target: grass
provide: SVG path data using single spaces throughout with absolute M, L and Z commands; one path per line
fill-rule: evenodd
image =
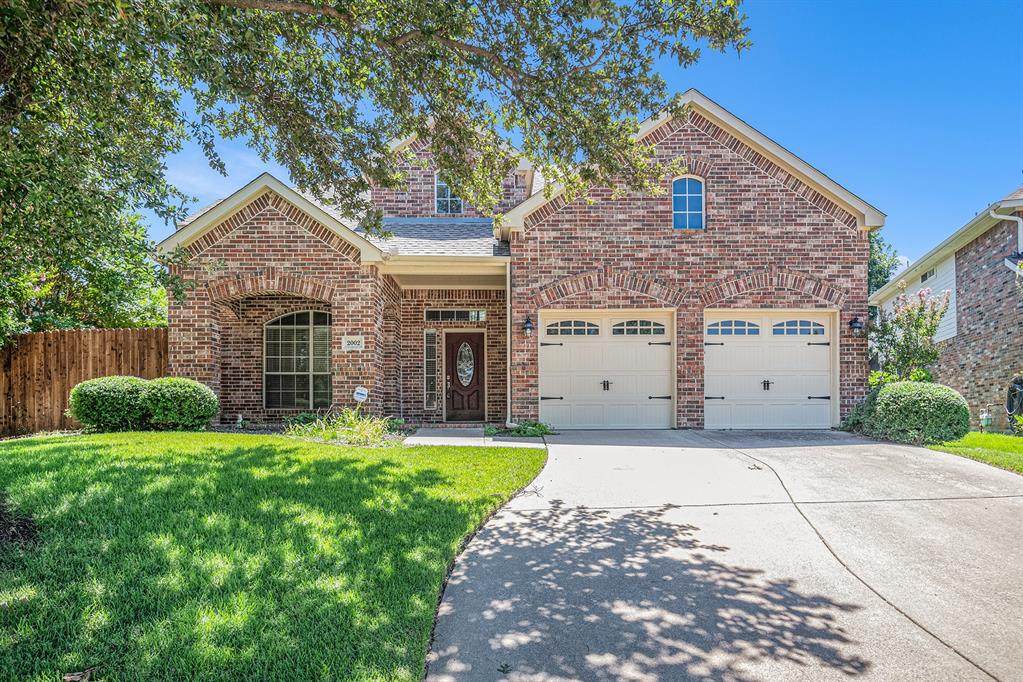
M 932 449 L 963 456 L 1023 475 L 1023 437 L 991 433 L 970 432 L 962 440 L 931 446 Z
M 96 666 L 94 678 L 108 680 L 196 679 L 211 680 L 420 680 L 439 591 L 450 563 L 463 540 L 489 514 L 537 474 L 546 459 L 543 450 L 437 447 L 356 449 L 269 436 L 203 433 L 127 433 L 89 436 L 31 438 L 0 443 L 0 490 L 6 490 L 13 510 L 34 516 L 38 535 L 30 544 L 0 544 L 0 670 L 4 679 L 48 680 Z

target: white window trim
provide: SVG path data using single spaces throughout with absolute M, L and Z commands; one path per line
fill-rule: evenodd
M 694 174 L 684 174 L 672 178 L 670 187 L 671 205 L 672 211 L 671 226 L 674 231 L 674 215 L 677 213 L 674 208 L 674 182 L 680 179 L 695 179 L 701 182 L 702 189 L 701 216 L 702 227 L 698 230 L 695 228 L 679 228 L 679 231 L 702 231 L 707 229 L 706 206 L 707 208 L 707 183 L 704 177 Z M 688 209 L 685 213 L 689 213 Z
M 440 176 L 439 172 L 435 172 L 434 177 L 434 212 L 441 215 L 461 215 L 464 211 L 464 200 L 460 197 L 454 196 L 450 185 L 445 181 L 440 180 Z M 439 197 L 438 195 L 439 185 L 442 181 L 448 187 L 449 197 L 445 199 L 450 207 L 450 200 L 457 199 L 459 203 L 459 211 L 455 212 L 451 211 L 442 212 L 438 210 L 438 205 Z

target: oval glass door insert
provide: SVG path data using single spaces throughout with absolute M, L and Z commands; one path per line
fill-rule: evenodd
M 458 350 L 456 357 L 456 371 L 459 382 L 464 386 L 468 386 L 473 378 L 475 367 L 474 356 L 471 346 L 466 342 L 462 342 Z

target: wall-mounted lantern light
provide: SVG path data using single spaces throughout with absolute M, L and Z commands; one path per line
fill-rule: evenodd
M 534 325 L 530 317 L 528 315 L 523 324 L 522 330 L 524 334 L 527 338 L 531 337 L 534 329 Z
M 850 330 L 854 337 L 863 337 L 865 330 L 865 326 L 862 320 L 858 316 L 853 318 L 848 322 Z

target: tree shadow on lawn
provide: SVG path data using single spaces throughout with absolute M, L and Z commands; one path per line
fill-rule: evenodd
M 368 457 L 303 455 L 307 447 L 288 443 L 125 455 L 134 444 L 130 433 L 121 442 L 84 447 L 73 439 L 25 446 L 0 461 L 0 488 L 5 488 L 40 521 L 40 540 L 35 546 L 0 550 L 0 624 L 0 669 L 20 678 L 55 678 L 58 673 L 98 666 L 100 679 L 418 679 L 439 588 L 459 539 L 499 502 L 484 492 L 460 497 L 450 493 L 451 477 L 433 468 L 407 466 L 397 454 Z
M 680 680 L 685 679 L 746 680 L 764 679 L 765 670 L 810 673 L 816 667 L 846 676 L 863 674 L 871 663 L 851 652 L 857 646 L 841 626 L 841 615 L 861 607 L 799 590 L 793 578 L 770 578 L 763 570 L 730 564 L 719 557 L 730 548 L 700 541 L 699 528 L 680 519 L 674 507 L 620 511 L 563 507 L 556 500 L 552 509 L 527 511 L 504 510 L 473 539 L 448 583 L 428 664 L 428 679 L 440 681 L 490 679 L 531 680 Z

